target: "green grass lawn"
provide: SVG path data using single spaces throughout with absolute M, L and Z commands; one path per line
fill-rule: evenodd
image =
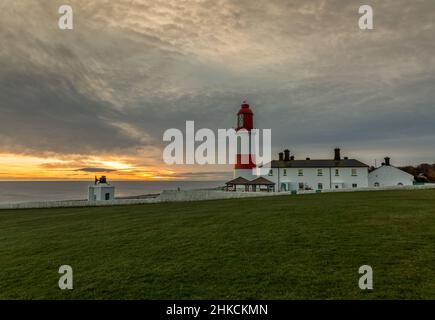
M 387 299 L 435 299 L 435 190 L 321 194 L 183 203 L 151 204 L 137 206 L 0 211 L 0 299 Z M 365 264 L 372 265 L 374 272 L 374 290 L 369 292 L 358 288 L 358 268 Z M 58 267 L 65 264 L 72 265 L 74 272 L 74 289 L 62 291 L 58 288 Z

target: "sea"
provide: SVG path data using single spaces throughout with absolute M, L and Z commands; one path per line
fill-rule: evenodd
M 82 200 L 87 198 L 88 187 L 90 183 L 89 181 L 0 181 L 0 204 L 11 203 L 40 201 L 63 200 Z M 161 193 L 164 190 L 196 190 L 217 188 L 224 185 L 224 181 L 112 181 L 111 184 L 115 186 L 115 197 L 126 197 L 137 196 Z

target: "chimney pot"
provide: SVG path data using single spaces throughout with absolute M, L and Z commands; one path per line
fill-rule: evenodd
M 335 148 L 334 151 L 334 160 L 341 160 L 340 149 L 341 148 Z
M 385 157 L 384 160 L 385 160 L 385 164 L 386 166 L 390 166 L 390 157 Z
M 290 159 L 290 151 L 291 150 L 287 149 L 285 150 L 284 151 L 284 161 L 289 161 Z

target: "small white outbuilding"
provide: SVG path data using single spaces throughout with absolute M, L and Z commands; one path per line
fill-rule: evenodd
M 384 162 L 381 167 L 377 168 L 369 173 L 368 179 L 369 181 L 369 187 L 381 187 L 404 186 L 412 186 L 414 182 L 414 176 L 406 172 L 395 167 L 390 164 L 390 158 L 386 157 Z
M 95 178 L 95 183 L 90 185 L 88 189 L 88 200 L 91 201 L 105 201 L 114 200 L 115 198 L 115 186 L 109 184 L 107 181 L 105 176 L 100 177 L 99 179 Z

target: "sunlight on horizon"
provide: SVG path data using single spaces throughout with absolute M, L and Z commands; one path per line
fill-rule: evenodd
M 135 167 L 131 164 L 120 161 L 106 160 L 96 157 L 92 157 L 87 160 L 75 161 L 69 161 L 52 157 L 37 157 L 29 155 L 5 154 L 0 154 L 0 166 L 3 168 L 0 171 L 0 180 L 10 181 L 11 180 L 57 180 L 61 179 L 74 180 L 93 180 L 95 175 L 109 175 L 111 180 L 137 180 L 170 179 L 170 175 L 175 171 L 163 170 L 156 168 L 151 169 L 147 168 Z
M 0 154 L 0 181 L 26 181 L 69 180 L 86 180 L 93 181 L 96 176 L 106 175 L 110 181 L 134 180 L 149 181 L 157 181 L 174 180 L 178 181 L 187 180 L 220 180 L 216 177 L 212 177 L 206 178 L 211 174 L 208 172 L 204 172 L 204 177 L 191 177 L 189 174 L 193 167 L 186 166 L 183 170 L 175 170 L 154 165 L 146 166 L 129 163 L 127 159 L 120 157 L 118 162 L 116 156 L 104 158 L 93 156 L 84 156 L 72 155 L 70 160 L 64 156 L 57 158 L 56 156 L 46 157 L 40 157 L 31 155 L 13 154 Z M 184 170 L 190 170 L 185 173 Z

